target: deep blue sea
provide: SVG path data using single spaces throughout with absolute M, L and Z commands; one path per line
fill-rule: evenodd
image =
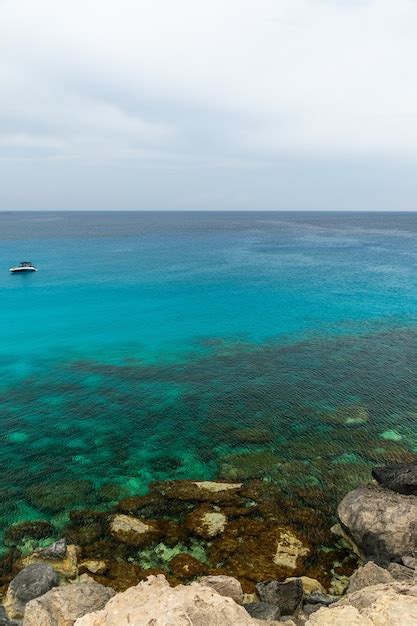
M 284 490 L 312 489 L 335 501 L 344 491 L 368 478 L 373 465 L 417 454 L 417 214 L 403 213 L 124 212 L 0 213 L 0 415 L 2 435 L 0 445 L 0 529 L 17 520 L 49 517 L 59 527 L 70 507 L 102 507 L 125 495 L 144 493 L 151 480 L 191 478 L 261 479 L 278 482 Z M 8 267 L 28 258 L 40 271 L 31 275 L 9 275 Z M 42 499 L 43 488 L 49 489 L 49 500 Z

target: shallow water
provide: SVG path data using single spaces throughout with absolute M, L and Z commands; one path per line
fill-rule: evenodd
M 66 521 L 63 511 L 75 506 L 102 506 L 124 495 L 144 493 L 150 480 L 179 478 L 261 478 L 278 483 L 287 492 L 311 487 L 332 504 L 348 489 L 368 478 L 372 465 L 417 453 L 417 386 L 417 214 L 240 213 L 4 213 L 0 215 L 2 305 L 0 311 L 1 426 L 0 528 L 20 519 L 51 518 L 58 526 Z M 34 276 L 10 276 L 6 268 L 24 258 L 30 258 L 40 269 Z M 58 486 L 46 502 L 38 490 L 51 483 Z

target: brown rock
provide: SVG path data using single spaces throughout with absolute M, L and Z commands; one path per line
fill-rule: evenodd
M 191 533 L 205 539 L 209 540 L 218 535 L 223 533 L 226 527 L 227 519 L 226 515 L 217 507 L 206 505 L 202 505 L 194 510 L 186 517 L 186 526 Z
M 174 556 L 169 562 L 169 566 L 174 576 L 180 579 L 188 580 L 206 574 L 207 568 L 202 562 L 188 554 L 181 553 Z
M 241 584 L 236 578 L 230 576 L 220 575 L 218 576 L 204 576 L 199 580 L 200 584 L 208 586 L 213 589 L 218 593 L 223 596 L 231 598 L 238 604 L 242 604 L 244 597 Z
M 109 529 L 112 536 L 119 541 L 134 546 L 145 546 L 159 539 L 162 534 L 157 522 L 148 520 L 142 520 L 135 517 L 122 514 L 117 514 L 110 520 Z

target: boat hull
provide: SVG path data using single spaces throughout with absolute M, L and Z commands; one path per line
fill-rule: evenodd
M 32 267 L 25 267 L 21 268 L 10 268 L 9 272 L 10 271 L 12 273 L 25 273 L 36 272 L 37 270 L 36 268 Z

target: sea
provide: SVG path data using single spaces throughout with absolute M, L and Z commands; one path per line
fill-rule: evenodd
M 118 212 L 0 212 L 0 531 L 21 520 L 49 519 L 58 527 L 65 524 L 70 509 L 108 507 L 122 497 L 145 494 L 151 481 L 182 479 L 262 480 L 276 483 L 287 493 L 308 489 L 332 508 L 346 491 L 370 479 L 373 466 L 417 457 L 417 213 L 301 212 Z M 10 275 L 9 267 L 23 260 L 33 261 L 39 272 L 28 275 Z

